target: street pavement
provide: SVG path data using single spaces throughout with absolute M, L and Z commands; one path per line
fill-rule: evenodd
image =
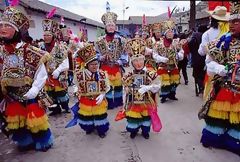
M 209 148 L 204 148 L 200 143 L 201 131 L 204 125 L 204 121 L 198 120 L 197 114 L 202 102 L 201 96 L 196 98 L 195 94 L 193 80 L 191 76 L 191 69 L 188 69 L 188 73 L 190 80 L 189 85 L 180 84 L 177 91 L 178 101 L 169 101 L 163 104 L 160 104 L 158 110 L 162 123 L 163 127 L 160 133 L 156 133 L 151 130 L 150 139 L 146 140 L 139 134 L 135 139 L 131 139 L 125 129 L 126 120 L 122 120 L 117 122 L 113 121 L 118 110 L 112 110 L 108 111 L 110 123 L 110 129 L 107 135 L 104 139 L 99 138 L 95 132 L 95 134 L 87 135 L 77 126 L 68 129 L 64 128 L 67 123 L 71 118 L 71 114 L 64 114 L 54 117 L 50 117 L 50 121 L 55 138 L 54 147 L 47 152 L 41 152 L 31 151 L 19 153 L 12 142 L 0 134 L 0 162 L 77 162 L 75 161 L 84 162 L 226 162 L 240 162 L 240 157 L 230 152 L 224 150 Z M 74 103 L 73 98 L 70 104 Z

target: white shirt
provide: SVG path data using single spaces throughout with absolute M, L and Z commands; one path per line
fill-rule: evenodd
M 218 35 L 219 35 L 220 31 L 219 29 L 215 29 L 211 27 L 211 28 L 206 31 L 202 36 L 202 40 L 198 50 L 198 52 L 201 56 L 205 56 L 207 52 L 206 51 L 206 45 L 210 42 L 216 39 L 217 39 Z

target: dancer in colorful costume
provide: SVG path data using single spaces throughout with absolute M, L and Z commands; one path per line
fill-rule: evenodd
M 158 64 L 158 70 L 157 72 L 161 79 L 162 84 L 160 98 L 161 96 L 161 103 L 162 103 L 166 102 L 167 98 L 171 99 L 172 100 L 178 100 L 176 97 L 176 91 L 177 87 L 180 82 L 180 76 L 179 71 L 177 67 L 177 64 L 178 60 L 182 60 L 183 58 L 183 50 L 180 50 L 179 43 L 178 39 L 173 39 L 174 35 L 173 29 L 175 25 L 173 21 L 172 20 L 168 20 L 163 22 L 163 26 L 162 31 L 165 31 L 163 39 L 155 44 L 154 50 L 153 53 L 153 57 Z
M 42 47 L 44 50 L 50 53 L 50 57 L 46 58 L 46 64 L 48 75 L 48 79 L 45 86 L 45 89 L 55 104 L 48 109 L 53 112 L 49 114 L 50 116 L 54 115 L 59 114 L 62 112 L 61 108 L 65 110 L 64 112 L 69 113 L 69 105 L 68 107 L 69 98 L 67 90 L 68 89 L 67 78 L 68 80 L 67 72 L 69 68 L 68 51 L 68 47 L 62 42 L 57 41 L 57 37 L 56 33 L 59 32 L 59 24 L 54 20 L 50 19 L 50 17 L 48 18 L 43 20 L 42 23 L 44 34 L 44 43 L 45 41 L 44 47 Z
M 107 12 L 102 16 L 102 20 L 106 27 L 105 31 L 106 35 L 102 37 L 101 36 L 97 42 L 96 41 L 98 52 L 98 59 L 99 59 L 101 63 L 101 67 L 100 68 L 108 73 L 111 88 L 110 90 L 106 95 L 106 96 L 108 103 L 108 109 L 112 109 L 117 107 L 122 106 L 123 102 L 122 101 L 122 84 L 121 80 L 122 78 L 122 74 L 124 70 L 122 65 L 127 63 L 128 57 L 124 52 L 125 39 L 117 34 L 116 33 L 116 26 L 117 16 L 115 13 L 111 12 Z
M 79 99 L 79 109 L 78 113 L 79 117 L 79 124 L 82 129 L 88 134 L 92 133 L 96 129 L 100 138 L 104 138 L 109 128 L 109 123 L 107 119 L 107 101 L 105 96 L 107 92 L 108 92 L 110 88 L 106 72 L 99 70 L 99 62 L 97 59 L 96 52 L 94 46 L 90 44 L 88 44 L 78 51 L 76 58 L 80 58 L 82 61 L 82 66 L 76 66 L 74 71 L 78 89 Z
M 210 25 L 210 29 L 207 30 L 202 36 L 202 40 L 200 45 L 198 51 L 201 56 L 206 56 L 207 52 L 206 51 L 206 45 L 210 42 L 216 39 L 218 39 L 224 34 L 229 31 L 229 22 L 228 24 L 229 18 L 229 13 L 227 12 L 227 8 L 224 6 L 216 6 L 214 10 L 209 12 L 211 16 Z M 205 102 L 207 98 L 207 96 L 208 94 L 211 89 L 212 86 L 211 81 L 212 78 L 208 78 L 210 77 L 206 74 L 205 79 L 205 85 L 203 98 Z
M 53 138 L 47 116 L 45 110 L 38 103 L 39 93 L 44 86 L 47 78 L 47 72 L 42 57 L 46 57 L 50 54 L 23 42 L 23 35 L 29 30 L 29 21 L 27 17 L 15 7 L 7 7 L 3 13 L 0 22 L 0 36 L 4 42 L 2 47 L 0 45 L 0 57 L 2 61 L 1 77 L 0 77 L 2 93 L 4 98 L 1 104 L 1 111 L 6 121 L 6 130 L 12 135 L 12 139 L 17 145 L 20 151 L 23 151 L 31 149 L 35 149 L 41 151 L 46 151 L 53 145 Z
M 131 133 L 130 136 L 131 138 L 135 138 L 140 128 L 142 129 L 142 134 L 144 138 L 148 139 L 150 130 L 151 122 L 149 111 L 151 109 L 157 109 L 157 102 L 159 98 L 159 94 L 158 94 L 160 87 L 160 79 L 155 71 L 151 71 L 145 67 L 145 53 L 146 43 L 143 39 L 139 38 L 135 38 L 127 42 L 126 47 L 126 52 L 130 55 L 131 59 L 131 64 L 133 69 L 126 74 L 123 78 L 124 93 L 126 112 L 127 124 L 127 128 L 126 126 L 127 131 Z
M 236 2 L 230 2 L 231 6 L 230 11 L 230 32 L 222 36 L 219 40 L 209 43 L 207 47 L 207 56 L 206 60 L 207 70 L 208 75 L 213 76 L 212 83 L 213 81 L 213 87 L 208 95 L 208 99 L 199 114 L 199 118 L 204 118 L 207 126 L 203 129 L 202 134 L 201 143 L 206 147 L 213 147 L 225 149 L 240 155 L 240 78 L 240 42 L 239 38 L 240 34 L 240 2 L 234 1 Z

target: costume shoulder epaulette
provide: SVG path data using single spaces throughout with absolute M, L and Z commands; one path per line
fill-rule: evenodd
M 123 76 L 122 81 L 124 86 L 130 86 L 132 82 L 132 80 L 133 72 L 128 72 L 127 74 Z
M 157 78 L 158 74 L 157 75 L 156 71 L 152 70 L 148 70 L 147 73 L 148 77 L 150 77 L 152 81 L 153 80 L 156 78 Z
M 210 42 L 206 45 L 207 51 L 207 53 L 213 60 L 219 62 L 217 63 L 221 63 L 222 59 L 223 61 L 224 59 L 223 51 L 221 49 L 223 44 L 222 43 L 218 49 L 217 46 L 218 40 L 213 40 L 215 41 Z

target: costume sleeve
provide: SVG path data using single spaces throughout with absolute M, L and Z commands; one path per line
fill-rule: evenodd
M 158 63 L 162 62 L 166 62 L 166 60 L 167 58 L 159 55 L 156 50 L 153 50 L 153 59 Z
M 60 64 L 56 70 L 60 71 L 61 72 L 65 71 L 69 69 L 69 60 L 67 57 L 66 60 L 65 58 L 61 64 Z
M 223 71 L 225 70 L 225 66 L 222 65 L 213 60 L 209 55 L 207 55 L 206 59 L 205 63 L 206 62 L 207 69 L 207 73 L 212 76 L 213 75 L 219 74 Z
M 202 36 L 202 40 L 198 50 L 198 53 L 202 56 L 206 56 L 207 52 L 207 47 L 206 46 L 208 42 L 209 44 L 208 33 L 209 32 L 205 32 Z

